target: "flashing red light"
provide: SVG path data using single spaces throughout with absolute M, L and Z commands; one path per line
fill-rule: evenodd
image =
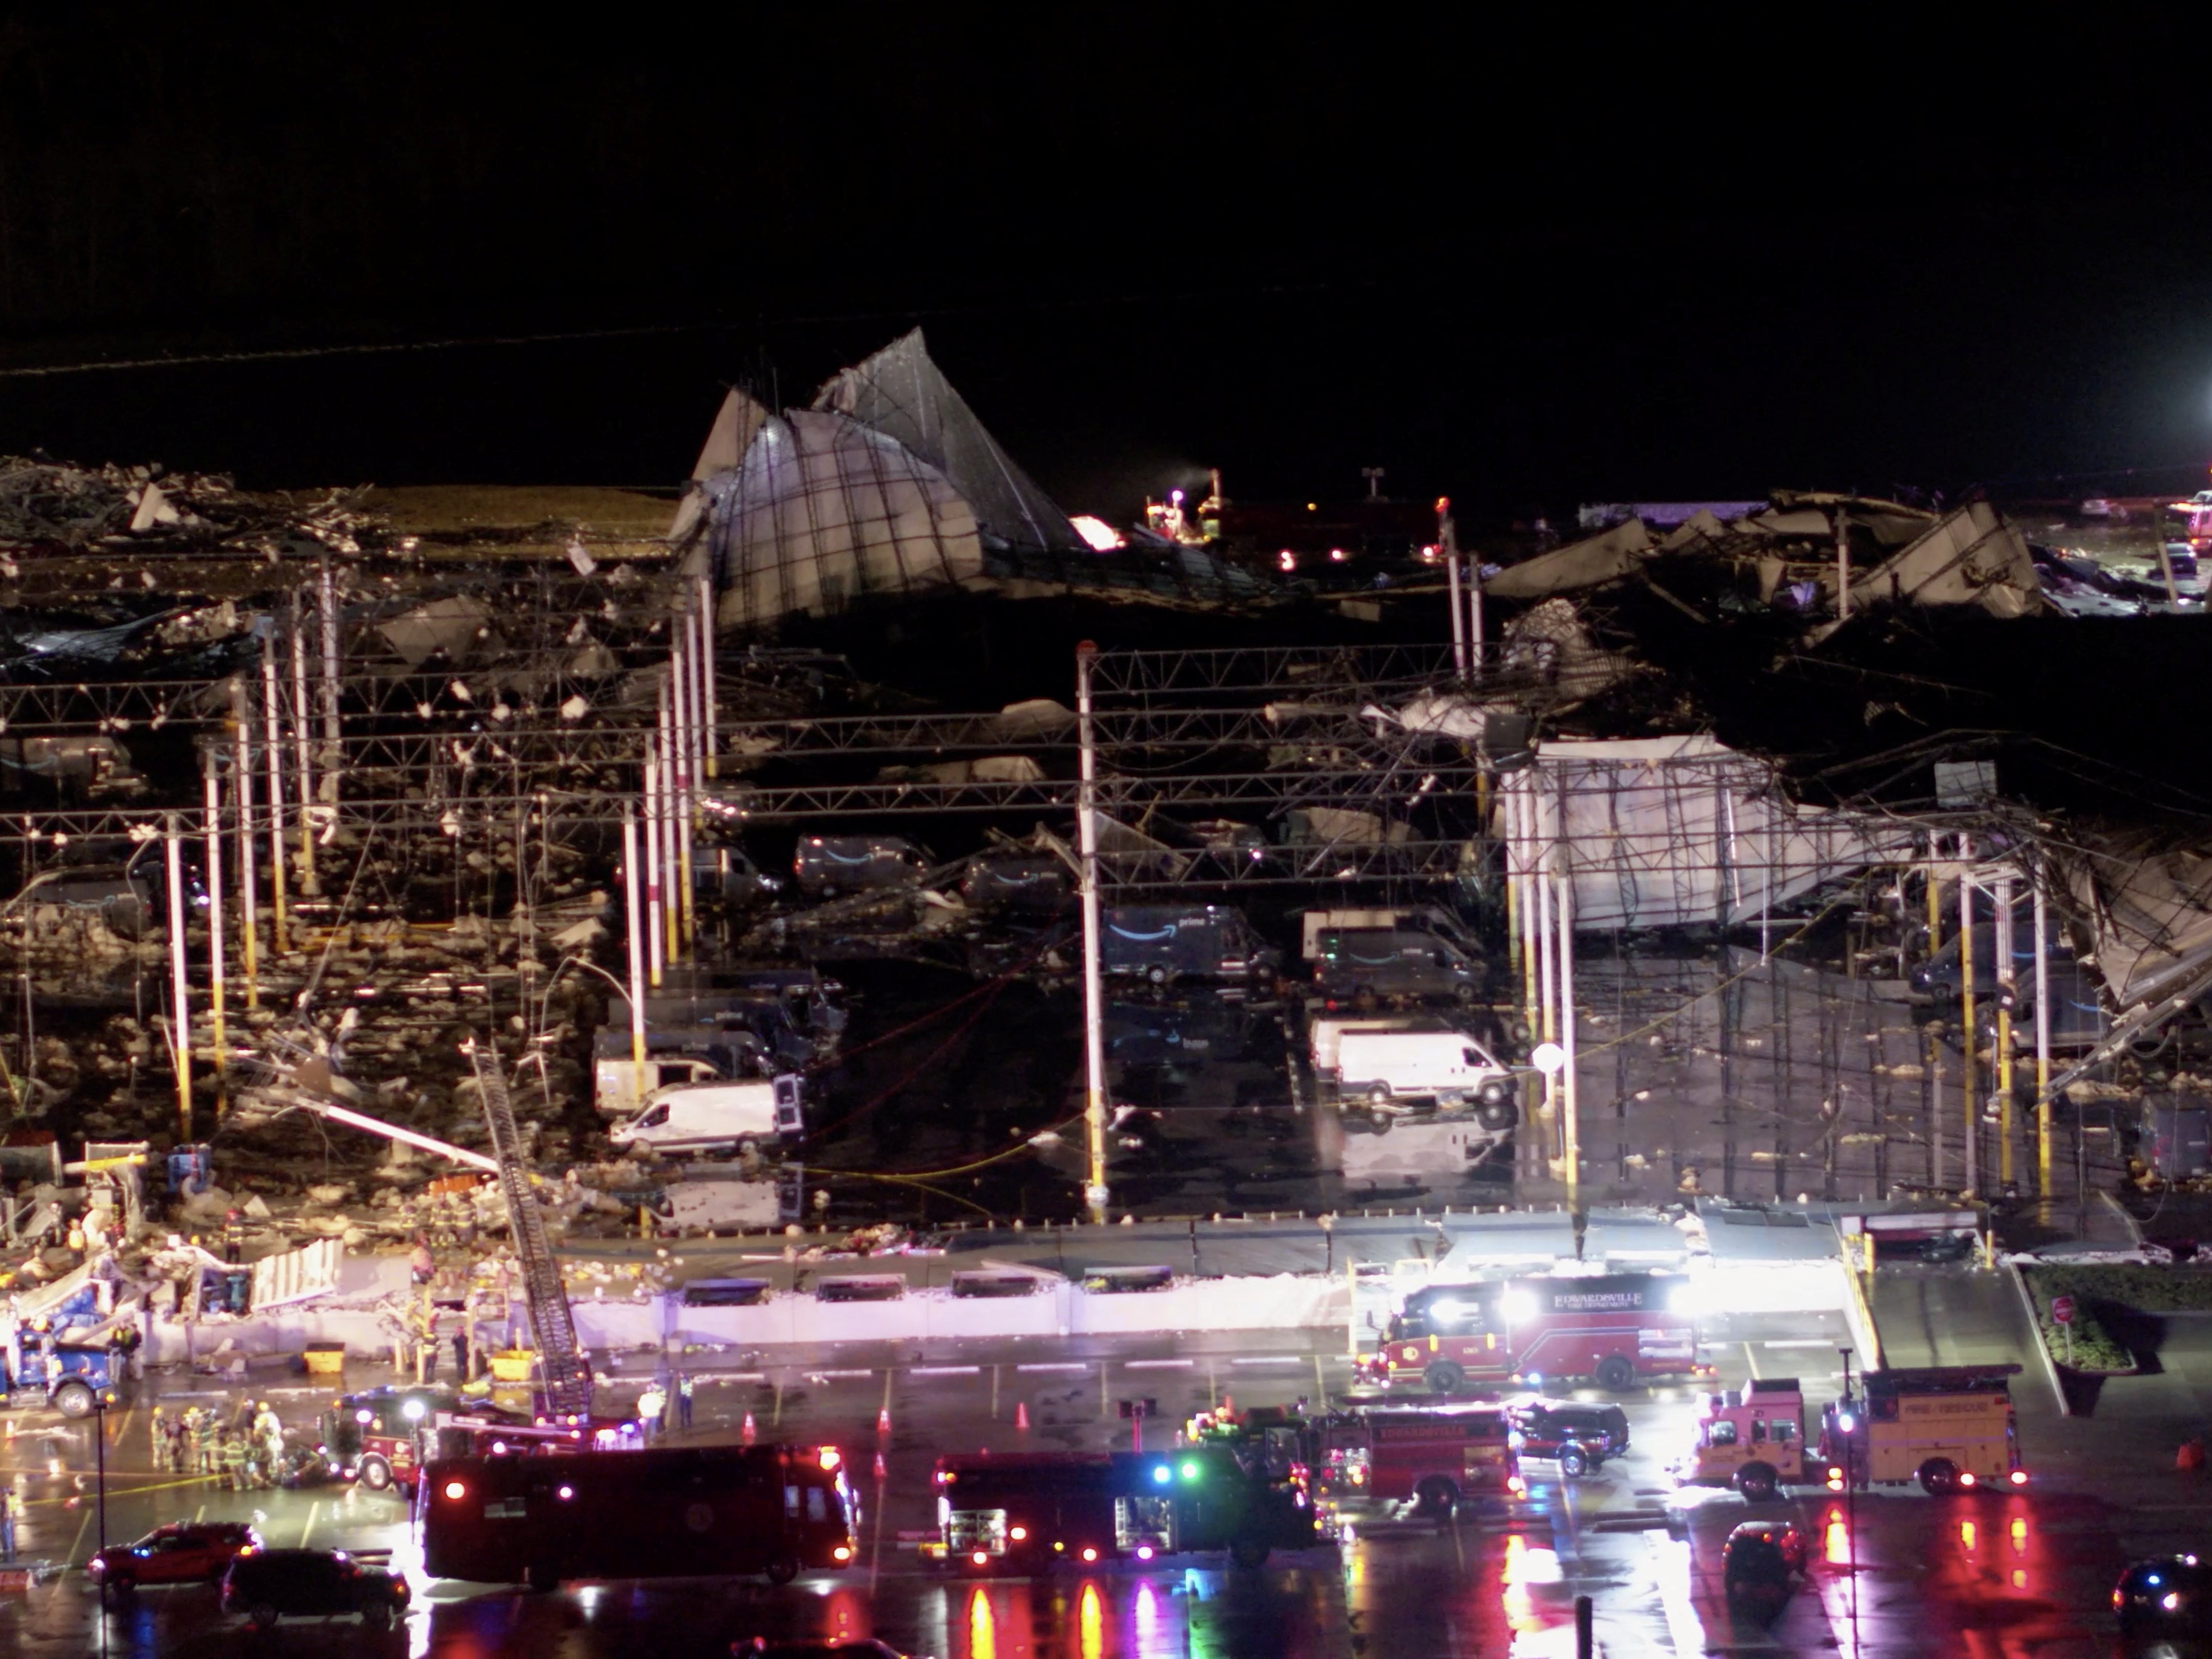
M 1095 1563 L 1097 1559 L 1097 1552 L 1096 1548 L 1091 1547 L 1086 1547 L 1082 1549 L 1081 1553 L 1082 1559 L 1087 1563 Z
M 2028 1478 L 2027 1472 L 2023 1469 L 2015 1469 L 2010 1472 L 2009 1479 L 2011 1483 L 2016 1486 L 2022 1486 L 2027 1484 Z
M 1028 1534 L 1026 1528 L 1020 1526 L 1014 1526 L 1009 1529 L 1009 1537 L 1012 1541 L 1018 1542 L 1026 1540 Z
M 833 1558 L 841 1564 L 850 1560 L 853 1552 L 848 1546 L 839 1545 L 832 1551 Z
M 1152 1546 L 1139 1546 L 1135 1552 L 1137 1558 L 1141 1560 L 1151 1560 L 1155 1553 Z
M 1961 1487 L 1971 1488 L 1976 1485 L 1976 1476 L 1970 1471 L 1962 1471 L 1959 1478 Z
M 817 1452 L 817 1461 L 820 1468 L 826 1472 L 836 1470 L 842 1462 L 842 1455 L 836 1448 L 823 1447 Z
M 974 1565 L 979 1567 L 988 1565 L 989 1559 L 988 1553 L 980 1549 L 972 1553 L 971 1559 Z
M 453 1480 L 447 1483 L 443 1489 L 443 1494 L 446 1498 L 456 1501 L 465 1498 L 467 1490 L 465 1483 L 459 1480 Z

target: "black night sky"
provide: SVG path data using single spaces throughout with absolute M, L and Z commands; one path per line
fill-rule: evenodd
M 2212 457 L 2212 177 L 2187 73 L 2143 44 L 1892 33 L 1867 20 L 1832 40 L 1569 15 L 1424 35 L 1337 9 L 1270 17 L 843 9 L 824 21 L 579 15 L 366 21 L 273 11 L 251 25 L 98 7 L 0 27 L 0 367 L 564 334 L 597 337 L 0 380 L 0 449 L 234 471 L 246 484 L 480 481 L 671 483 L 684 473 L 723 384 L 743 380 L 787 400 L 914 322 L 985 421 L 1071 510 L 1115 510 L 1210 462 L 1247 498 L 1356 494 L 1362 465 L 1385 465 L 1393 494 L 1451 493 L 1490 518 L 1597 498 L 1741 496 L 1780 485 L 2063 495 L 2178 488 Z

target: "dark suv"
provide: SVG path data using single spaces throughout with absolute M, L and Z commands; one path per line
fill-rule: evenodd
M 1622 1455 L 1628 1449 L 1631 1436 L 1624 1411 L 1617 1405 L 1589 1405 L 1548 1400 L 1530 1400 L 1509 1407 L 1516 1450 L 1520 1457 L 1554 1460 L 1569 1478 L 1596 1471 L 1607 1459 Z
M 267 1630 L 285 1615 L 323 1616 L 356 1613 L 370 1628 L 386 1628 L 406 1610 L 410 1593 L 404 1577 L 383 1569 L 363 1565 L 344 1553 L 307 1549 L 248 1550 L 237 1556 L 224 1579 L 222 1605 L 226 1613 L 245 1615 L 257 1630 Z

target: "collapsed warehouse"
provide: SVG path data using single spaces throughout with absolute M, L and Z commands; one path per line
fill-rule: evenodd
M 504 1229 L 516 1201 L 571 1235 L 1308 1209 L 1384 1202 L 1676 1201 L 1931 1194 L 2083 1200 L 2140 1149 L 2164 1177 L 2198 1172 L 2153 1131 L 2197 1098 L 2212 957 L 2200 787 L 2155 730 L 2111 718 L 2131 694 L 2186 726 L 2203 694 L 2176 671 L 2189 616 L 2083 617 L 2053 604 L 2027 538 L 2002 513 L 1802 493 L 1656 527 L 1637 517 L 1514 562 L 1462 560 L 1447 511 L 1431 544 L 1351 589 L 1133 526 L 1102 549 L 1019 468 L 932 363 L 917 332 L 832 379 L 803 410 L 729 393 L 684 490 L 533 517 L 398 491 L 256 496 L 214 477 L 15 461 L 0 467 L 0 955 L 15 984 L 0 1038 L 11 1116 L 6 1234 L 41 1272 L 63 1272 L 72 1212 L 112 1237 L 116 1160 L 173 1175 L 184 1231 L 242 1231 L 250 1256 L 332 1240 L 356 1252 Z M 1481 1081 L 1401 1086 L 1323 1062 L 1327 1024 L 1468 1038 Z M 672 1133 L 718 1085 L 775 1091 L 765 1119 Z M 537 1188 L 486 1180 L 522 1163 Z

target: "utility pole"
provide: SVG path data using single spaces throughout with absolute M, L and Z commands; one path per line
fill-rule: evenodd
M 1978 1079 L 1972 895 L 1976 885 L 1968 870 L 1972 843 L 1961 836 L 1959 890 L 1960 933 L 1962 1095 L 1964 1104 L 1964 1192 L 1971 1196 L 1978 1193 L 1979 1182 L 1978 1133 L 1981 1104 L 1978 1093 Z
M 313 743 L 308 717 L 308 640 L 306 624 L 307 605 L 303 590 L 295 590 L 290 601 L 291 625 L 292 714 L 297 793 L 300 807 L 299 831 L 301 890 L 304 896 L 319 896 L 319 879 L 315 867 L 313 814 L 309 809 L 314 798 Z
M 2047 939 L 2048 920 L 2042 870 L 2039 866 L 2031 867 L 2032 914 L 2035 936 L 2034 966 L 2035 1091 L 2038 1146 L 2037 1193 L 2041 1204 L 2048 1205 L 2051 1175 L 2051 1103 L 2050 1099 L 2050 1029 L 2049 1009 L 2050 984 Z
M 1448 497 L 1439 497 L 1435 504 L 1438 520 L 1437 550 L 1448 569 L 1455 676 L 1463 683 L 1468 679 L 1470 659 L 1460 601 L 1462 586 L 1460 556 Z M 1474 660 L 1480 664 L 1479 636 L 1474 647 Z M 1473 602 L 1479 614 L 1479 598 L 1473 598 Z
M 1572 874 L 1563 837 L 1554 848 L 1559 898 L 1559 1043 L 1563 1051 L 1562 1078 L 1563 1132 L 1567 1210 L 1575 1223 L 1578 1241 L 1581 1234 L 1579 1200 L 1579 1127 L 1576 1024 L 1573 985 L 1573 908 Z
M 644 955 L 647 945 L 642 934 L 638 825 L 635 804 L 625 798 L 623 809 L 623 867 L 628 933 L 627 942 L 629 1018 L 636 1097 L 641 1104 L 647 1095 L 644 1001 Z
M 2011 874 L 2000 874 L 1995 882 L 1995 960 L 1998 981 L 1995 1064 L 2000 1128 L 1999 1167 L 2000 1195 L 2008 1192 L 2014 1179 L 2014 1092 L 2011 1011 L 2016 993 L 2014 935 L 2014 913 Z
M 1838 586 L 1837 615 L 1839 621 L 1850 616 L 1850 572 L 1848 523 L 1844 509 L 1839 502 L 1835 508 L 1833 523 Z
M 712 576 L 702 574 L 699 578 L 701 654 L 700 664 L 701 702 L 703 727 L 705 776 L 711 780 L 717 776 L 716 723 L 717 716 L 717 693 L 715 674 L 715 624 Z
M 216 1116 L 219 1122 L 227 1108 L 226 1074 L 224 895 L 221 816 L 221 797 L 216 746 L 211 743 L 203 748 L 204 831 L 208 894 L 208 924 L 210 964 L 210 995 L 211 1031 L 216 1095 Z
M 269 786 L 270 872 L 272 920 L 272 954 L 282 955 L 289 951 L 286 901 L 283 773 L 274 635 L 264 638 L 262 664 L 264 740 Z
M 171 814 L 166 825 L 164 836 L 172 980 L 171 1036 L 178 1099 L 179 1144 L 191 1142 L 190 1017 L 185 946 L 180 837 L 175 815 Z
M 1109 1194 L 1107 1180 L 1105 1144 L 1106 1127 L 1103 977 L 1100 951 L 1101 919 L 1097 829 L 1096 753 L 1092 718 L 1091 669 L 1098 647 L 1086 640 L 1077 647 L 1077 684 L 1079 751 L 1079 842 L 1084 945 L 1084 994 L 1085 1031 L 1087 1176 L 1085 1200 L 1094 1224 L 1105 1222 Z

